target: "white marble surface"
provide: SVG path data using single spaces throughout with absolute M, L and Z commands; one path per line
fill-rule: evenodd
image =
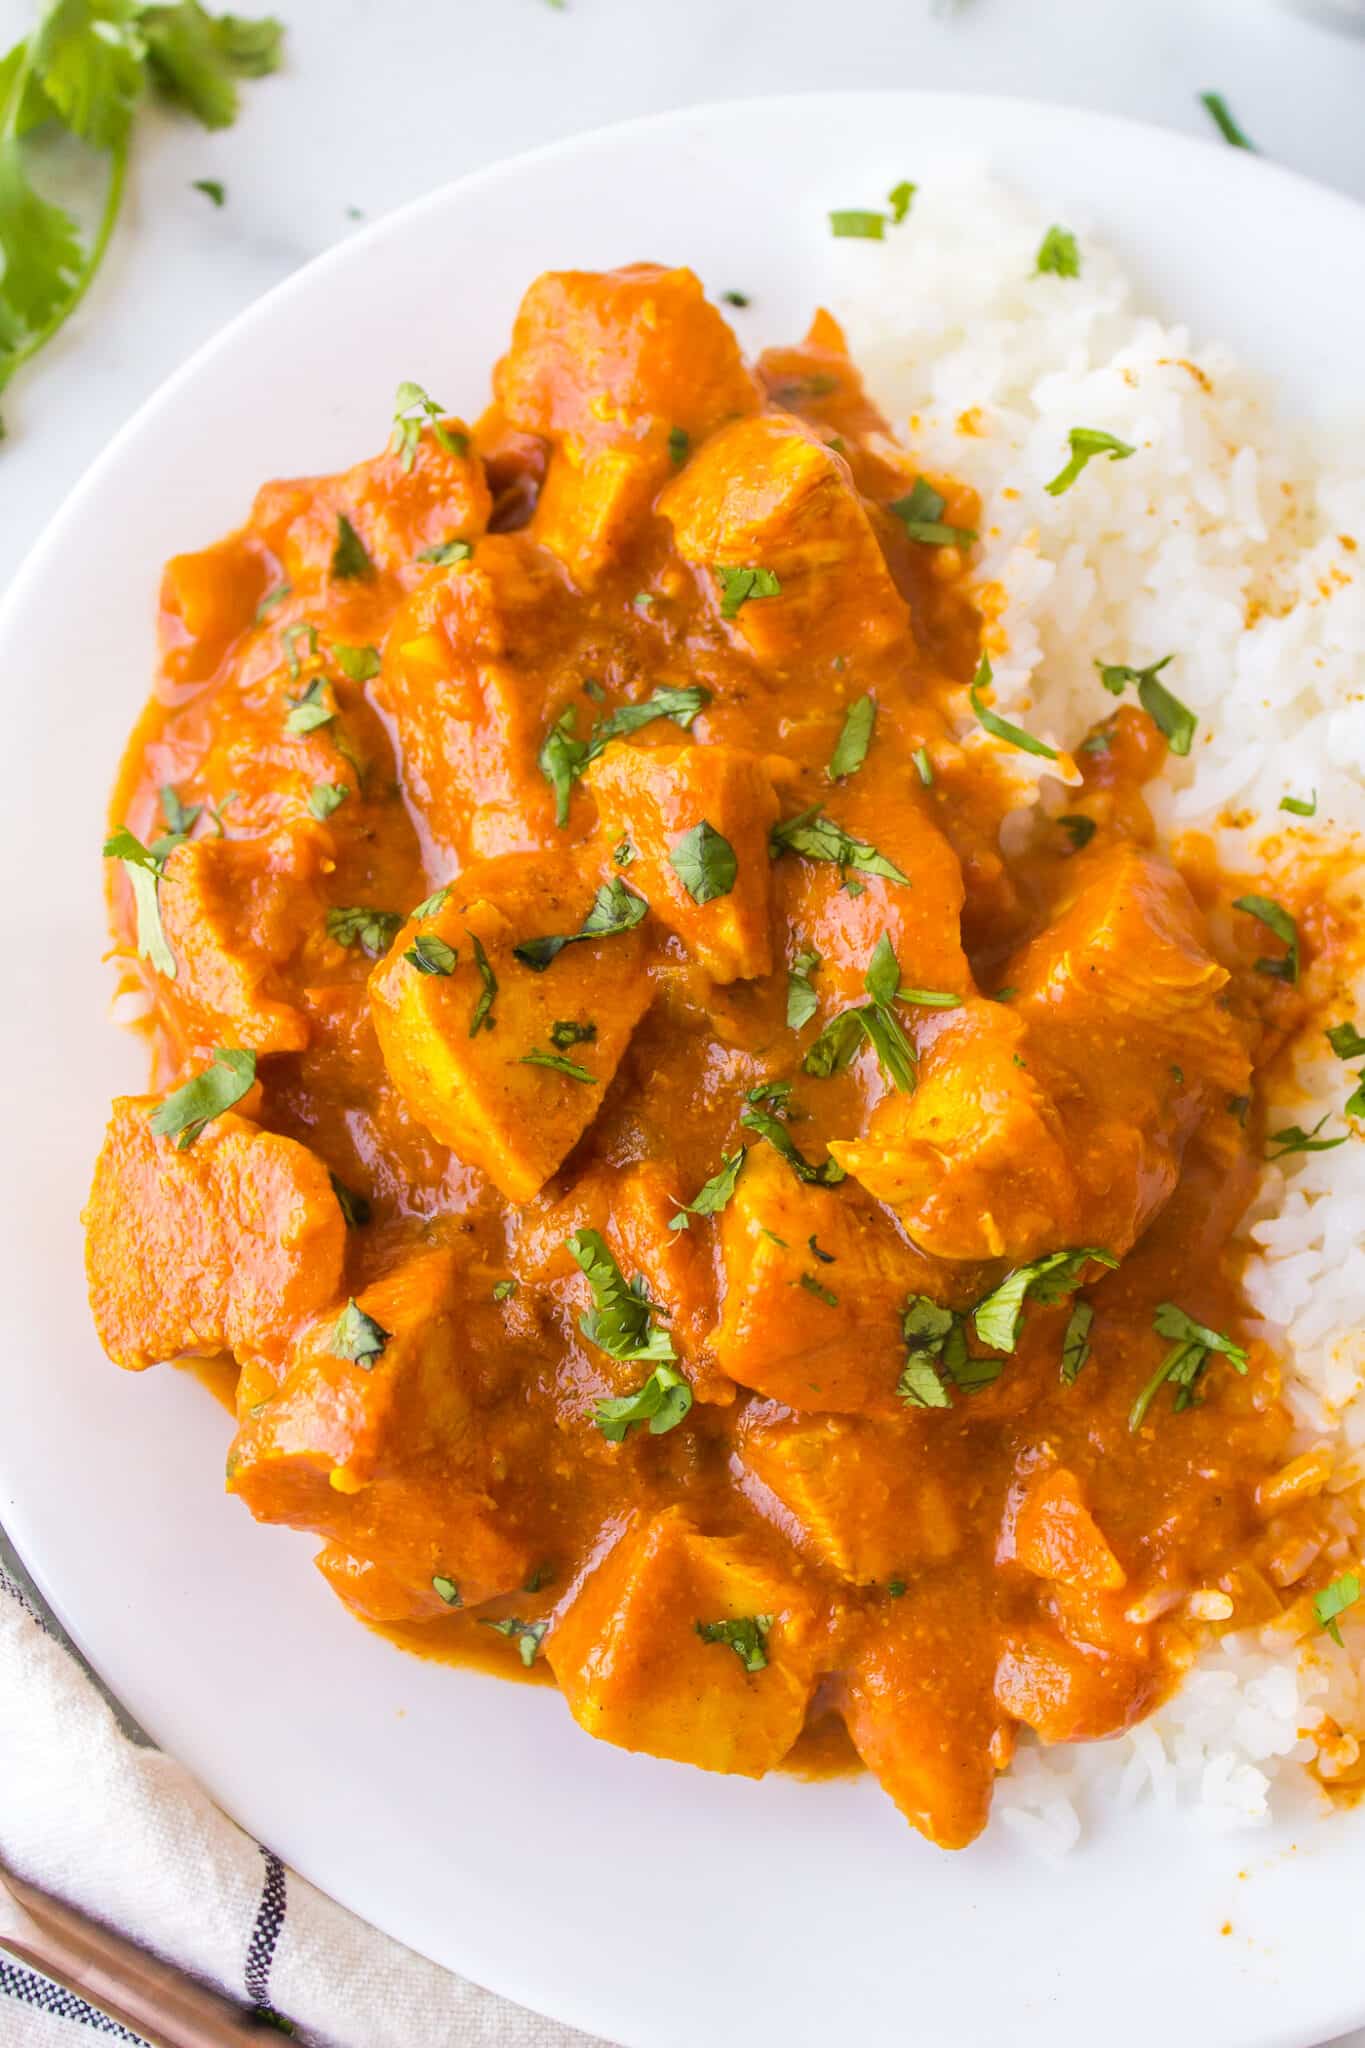
M 6 580 L 94 454 L 138 405 L 197 345 L 264 290 L 356 228 L 348 207 L 370 219 L 470 169 L 564 134 L 692 101 L 841 86 L 977 88 L 1102 108 L 1200 133 L 1208 126 L 1197 92 L 1220 89 L 1260 148 L 1279 161 L 1365 198 L 1365 39 L 1342 35 L 1272 0 L 836 0 L 567 0 L 561 11 L 544 0 L 273 0 L 289 31 L 286 70 L 245 90 L 240 123 L 214 136 L 179 118 L 149 115 L 140 134 L 123 224 L 94 292 L 71 326 L 6 395 L 7 440 L 0 448 L 0 579 Z M 0 0 L 0 30 L 6 43 L 30 21 L 38 0 Z M 218 212 L 190 183 L 208 176 L 225 182 L 229 202 Z

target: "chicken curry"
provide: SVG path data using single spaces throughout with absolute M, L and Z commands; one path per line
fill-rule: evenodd
M 89 1289 L 101 1342 L 120 1366 L 229 1353 L 237 1373 L 227 1484 L 255 1516 L 319 1533 L 321 1573 L 358 1615 L 447 1648 L 486 1644 L 513 1670 L 549 1671 L 585 1730 L 630 1749 L 753 1776 L 783 1764 L 806 1727 L 833 1715 L 914 1827 L 947 1847 L 976 1836 L 1021 1727 L 1052 1743 L 1120 1731 L 1169 1692 L 1209 1627 L 1262 1621 L 1311 1590 L 1332 1514 L 1322 1461 L 1292 1452 L 1274 1358 L 1245 1325 L 1233 1233 L 1254 1181 L 1258 1075 L 1301 1013 L 1300 965 L 1334 941 L 1321 903 L 1284 904 L 1158 851 L 1142 787 L 1191 742 L 1173 693 L 1143 689 L 1063 754 L 991 711 L 992 603 L 971 577 L 976 501 L 892 443 L 830 318 L 751 365 L 690 271 L 643 266 L 541 277 L 524 299 L 485 414 L 468 424 L 405 384 L 387 451 L 342 474 L 266 486 L 241 531 L 166 568 L 158 687 L 124 762 L 107 852 L 117 952 L 147 1019 L 155 1092 L 116 1102 L 87 1211 Z M 1049 757 L 1041 801 L 1019 811 L 1024 755 Z

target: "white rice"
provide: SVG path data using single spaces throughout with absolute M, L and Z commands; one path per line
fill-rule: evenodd
M 1315 446 L 1278 419 L 1259 381 L 1223 349 L 1145 315 L 1113 253 L 1082 232 L 1080 277 L 1036 276 L 1035 258 L 1050 217 L 979 173 L 921 185 L 909 220 L 879 245 L 845 245 L 834 252 L 844 286 L 834 305 L 875 398 L 928 471 L 968 481 L 982 497 L 978 582 L 999 585 L 1004 599 L 989 636 L 998 711 L 1062 748 L 1116 708 L 1095 674 L 1094 660 L 1142 666 L 1176 654 L 1163 679 L 1200 720 L 1193 750 L 1149 794 L 1162 835 L 1209 834 L 1225 867 L 1276 875 L 1365 829 L 1365 446 Z M 1344 1617 L 1345 1651 L 1287 1621 L 1212 1643 L 1169 1705 L 1117 1741 L 1044 1750 L 1027 1744 L 997 1792 L 999 1823 L 1048 1856 L 1066 1852 L 1089 1820 L 1144 1798 L 1192 1812 L 1213 1828 L 1253 1827 L 1324 1796 L 1303 1766 L 1315 1762 L 1325 1778 L 1355 1761 L 1356 1736 L 1320 1737 L 1324 1713 L 1347 1730 L 1365 1731 L 1365 1619 Z M 1286 1366 L 1286 1395 L 1306 1445 L 1331 1440 L 1338 1448 L 1337 1490 L 1351 1490 L 1365 1470 L 1365 1135 L 1357 1125 L 1348 1144 L 1267 1167 L 1248 1222 L 1250 1299 Z M 1279 1121 L 1348 1129 L 1339 1111 L 1355 1082 L 1314 1025 L 1286 1063 Z M 1074 426 L 1104 429 L 1137 449 L 1129 460 L 1094 459 L 1071 491 L 1048 496 Z M 1064 780 L 1034 757 L 1007 750 L 1020 804 L 1066 809 Z M 1365 974 L 1352 989 L 1308 988 L 1330 1006 L 1323 1021 L 1365 1020 Z M 1278 811 L 1281 798 L 1317 794 L 1317 816 L 1307 824 Z M 1348 1532 L 1342 1535 L 1338 1570 L 1356 1563 Z M 975 726 L 964 693 L 962 731 Z

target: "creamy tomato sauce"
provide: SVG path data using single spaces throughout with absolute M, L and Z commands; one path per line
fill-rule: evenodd
M 321 1572 L 356 1612 L 412 1647 L 551 1677 L 589 1733 L 722 1771 L 870 1765 L 913 1824 L 946 1846 L 972 1839 L 1021 1726 L 1050 1742 L 1111 1734 L 1153 1707 L 1187 1666 L 1206 1627 L 1262 1621 L 1309 1589 L 1331 1520 L 1322 1460 L 1292 1462 L 1274 1358 L 1246 1333 L 1233 1238 L 1259 1156 L 1258 1078 L 1303 1013 L 1302 968 L 1343 941 L 1324 894 L 1308 883 L 1275 923 L 1231 906 L 1257 886 L 1195 859 L 1184 876 L 1157 851 L 1142 788 L 1163 770 L 1169 736 L 1130 700 L 1057 760 L 1044 807 L 1000 849 L 1020 729 L 990 730 L 990 595 L 972 587 L 973 497 L 891 443 L 829 318 L 751 367 L 687 271 L 546 276 L 528 292 L 486 414 L 468 424 L 406 388 L 390 449 L 342 475 L 267 485 L 239 533 L 167 567 L 157 694 L 132 739 L 113 809 L 112 916 L 125 971 L 147 994 L 154 1095 L 117 1103 L 88 1211 L 91 1296 L 104 1345 L 122 1366 L 228 1351 L 239 1369 L 228 1485 L 255 1515 L 319 1532 Z

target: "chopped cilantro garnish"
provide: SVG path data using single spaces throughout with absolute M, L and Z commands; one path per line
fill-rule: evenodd
M 1267 1159 L 1273 1161 L 1297 1153 L 1316 1153 L 1334 1149 L 1347 1142 L 1349 1133 L 1325 1140 L 1317 1136 L 1331 1113 L 1327 1112 L 1309 1132 L 1294 1123 L 1268 1135 L 1268 1143 L 1278 1149 L 1266 1153 Z
M 361 1308 L 352 1296 L 333 1328 L 329 1341 L 331 1355 L 357 1364 L 367 1371 L 371 1371 L 390 1341 L 392 1335 Z
M 926 748 L 922 746 L 914 751 L 911 757 L 922 785 L 926 787 L 932 786 L 934 782 L 934 771 Z
M 1214 91 L 1205 91 L 1199 95 L 1199 99 L 1218 129 L 1224 140 L 1231 146 L 1254 152 L 1255 148 L 1236 121 L 1222 95 Z
M 449 566 L 471 559 L 474 545 L 466 539 L 455 537 L 420 551 L 417 556 L 417 561 L 439 566 Z
M 335 580 L 359 580 L 368 578 L 374 574 L 374 565 L 359 534 L 346 514 L 338 514 L 336 539 L 330 563 L 330 575 Z
M 773 1617 L 768 1615 L 755 1616 L 695 1623 L 696 1633 L 708 1644 L 722 1644 L 732 1649 L 739 1658 L 746 1672 L 753 1674 L 766 1668 L 768 1661 L 766 1647 L 768 1636 L 773 1624 Z
M 740 1123 L 772 1146 L 801 1181 L 813 1185 L 834 1186 L 846 1179 L 845 1171 L 831 1158 L 818 1166 L 812 1165 L 797 1147 L 780 1115 L 760 1106 L 761 1097 L 757 1100 L 752 1096 L 740 1113 Z M 786 1089 L 779 1094 L 776 1090 L 770 1091 L 766 1099 L 775 1105 L 785 1104 Z
M 1176 1413 L 1196 1404 L 1200 1397 L 1193 1391 L 1214 1353 L 1225 1355 L 1236 1370 L 1244 1375 L 1248 1368 L 1247 1352 L 1227 1337 L 1195 1321 L 1175 1303 L 1161 1302 L 1154 1315 L 1155 1333 L 1175 1341 L 1135 1401 L 1129 1415 L 1129 1429 L 1134 1432 L 1141 1428 L 1160 1386 L 1170 1381 L 1175 1389 L 1173 1405 Z
M 863 765 L 872 739 L 877 711 L 875 699 L 870 695 L 865 695 L 850 704 L 829 763 L 828 774 L 832 780 L 840 780 L 854 774 Z
M 637 926 L 648 912 L 648 902 L 617 876 L 600 886 L 581 927 L 576 933 L 533 939 L 514 947 L 514 957 L 534 971 L 543 972 L 566 946 L 623 932 Z
M 821 956 L 814 951 L 802 950 L 795 955 L 789 968 L 786 1011 L 786 1021 L 789 1028 L 799 1031 L 814 1015 L 818 1007 L 818 999 L 810 979 L 821 963 Z
M 385 911 L 366 906 L 335 907 L 326 913 L 325 926 L 327 935 L 343 946 L 348 947 L 358 944 L 370 957 L 376 958 L 388 949 L 404 921 L 400 913 Z
M 692 1217 L 719 1214 L 733 1197 L 739 1176 L 747 1155 L 747 1147 L 741 1146 L 732 1154 L 722 1153 L 722 1165 L 702 1186 L 692 1201 L 679 1207 L 679 1213 L 671 1220 L 669 1227 L 673 1232 L 689 1229 Z
M 337 644 L 332 647 L 333 655 L 346 677 L 353 682 L 362 683 L 379 675 L 382 669 L 378 649 L 371 645 L 351 646 Z
M 693 901 L 702 906 L 733 891 L 738 871 L 737 859 L 731 842 L 704 819 L 675 842 L 668 852 L 669 863 Z
M 746 602 L 776 597 L 781 591 L 781 585 L 776 573 L 764 567 L 715 565 L 715 574 L 721 588 L 721 617 L 732 621 Z
M 1348 1572 L 1314 1595 L 1313 1603 L 1314 1613 L 1320 1627 L 1326 1631 L 1339 1648 L 1344 1646 L 1338 1618 L 1358 1602 L 1361 1590 L 1359 1575 L 1355 1572 Z
M 1057 1304 L 1075 1289 L 1086 1266 L 1092 1262 L 1111 1269 L 1118 1267 L 1118 1258 L 1100 1248 L 1087 1247 L 1050 1254 L 1016 1268 L 977 1304 L 971 1315 L 979 1339 L 994 1349 L 1012 1354 L 1017 1344 L 1025 1301 L 1031 1299 L 1045 1305 Z
M 434 438 L 445 451 L 456 458 L 468 453 L 468 437 L 464 433 L 448 429 L 443 423 L 443 409 L 417 384 L 409 380 L 400 383 L 395 397 L 394 422 L 389 449 L 398 456 L 403 471 L 410 471 L 413 467 L 423 426 L 429 426 Z
M 317 821 L 324 821 L 335 812 L 351 793 L 348 785 L 319 783 L 312 786 L 307 799 L 309 812 Z
M 1096 822 L 1091 818 L 1083 814 L 1062 814 L 1055 821 L 1067 834 L 1074 848 L 1079 851 L 1089 844 L 1096 831 Z
M 981 692 L 992 684 L 992 670 L 988 656 L 984 652 L 969 691 L 969 699 L 973 710 L 984 731 L 1027 753 L 1049 759 L 1057 759 L 1057 750 L 998 715 L 985 704 Z
M 468 1035 L 471 1039 L 477 1036 L 481 1029 L 492 1031 L 497 1023 L 492 1010 L 498 991 L 498 982 L 479 937 L 466 928 L 466 935 L 470 940 L 481 982 L 481 990 L 473 1009 Z
M 458 1607 L 462 1602 L 457 1582 L 445 1575 L 433 1575 L 431 1582 L 433 1589 L 447 1606 Z
M 313 678 L 299 697 L 288 699 L 291 707 L 285 718 L 285 730 L 294 735 L 303 735 L 331 722 L 337 714 L 325 698 L 329 686 L 321 676 Z
M 143 845 L 125 826 L 115 832 L 103 845 L 103 856 L 119 860 L 130 883 L 134 900 L 137 954 L 170 980 L 177 977 L 177 964 L 166 937 L 161 917 L 159 898 L 159 884 L 165 870 L 165 859 Z
M 652 1324 L 653 1307 L 640 1280 L 628 1285 L 599 1231 L 579 1228 L 567 1240 L 567 1249 L 587 1278 L 594 1303 L 592 1311 L 579 1319 L 579 1328 L 587 1340 L 617 1360 L 673 1361 L 677 1356 L 667 1331 Z M 677 1422 L 690 1404 L 690 1391 L 680 1413 L 673 1418 Z
M 786 852 L 793 852 L 807 859 L 835 864 L 845 871 L 852 870 L 906 884 L 909 879 L 902 870 L 870 844 L 856 839 L 833 820 L 823 814 L 823 805 L 817 805 L 774 826 L 770 834 L 770 854 L 775 858 Z
M 910 493 L 888 505 L 889 512 L 900 520 L 910 540 L 924 545 L 968 548 L 977 540 L 975 531 L 941 523 L 946 500 L 923 476 L 918 476 Z
M 1281 798 L 1278 808 L 1282 811 L 1301 817 L 1310 818 L 1316 815 L 1317 807 L 1317 790 L 1314 789 L 1310 800 L 1306 800 L 1290 795 Z
M 458 962 L 458 950 L 433 933 L 419 933 L 402 958 L 419 973 L 427 976 L 446 977 L 453 973 Z
M 861 209 L 840 209 L 829 211 L 829 221 L 832 234 L 837 238 L 849 238 L 883 240 L 885 234 L 886 218 L 881 212 Z
M 680 468 L 687 461 L 690 450 L 690 436 L 684 428 L 674 426 L 670 431 L 668 437 L 668 450 L 671 462 L 675 468 Z
M 1068 1384 L 1073 1384 L 1090 1358 L 1090 1334 L 1095 1311 L 1089 1302 L 1078 1299 L 1073 1305 L 1063 1338 L 1061 1371 L 1063 1380 Z
M 1101 453 L 1113 460 L 1127 459 L 1137 452 L 1133 446 L 1102 430 L 1081 427 L 1071 429 L 1068 435 L 1071 457 L 1063 468 L 1045 487 L 1049 495 L 1060 496 L 1078 479 L 1089 462 Z
M 585 740 L 576 736 L 577 713 L 573 705 L 566 708 L 550 728 L 538 754 L 538 764 L 556 795 L 556 821 L 561 827 L 567 824 L 572 787 L 589 764 L 600 756 L 613 740 L 629 736 L 658 718 L 669 718 L 685 731 L 710 701 L 710 691 L 699 685 L 680 688 L 667 685 L 656 689 L 642 703 L 624 706 L 594 723 Z
M 1276 900 L 1255 894 L 1248 894 L 1235 900 L 1232 907 L 1254 916 L 1286 944 L 1287 950 L 1282 959 L 1258 958 L 1255 963 L 1256 972 L 1296 985 L 1299 977 L 1300 955 L 1298 927 L 1293 917 Z
M 1051 274 L 1066 278 L 1077 278 L 1081 272 L 1081 259 L 1076 236 L 1064 227 L 1054 224 L 1047 229 L 1037 252 L 1034 274 Z
M 550 1624 L 545 1620 L 526 1622 L 516 1616 L 499 1619 L 481 1619 L 481 1625 L 486 1626 L 508 1639 L 516 1641 L 522 1664 L 529 1669 L 534 1663 Z
M 371 1204 L 365 1196 L 352 1190 L 334 1173 L 329 1173 L 329 1180 L 347 1228 L 356 1228 L 365 1226 L 371 1219 Z
M 170 1094 L 148 1117 L 154 1135 L 175 1138 L 177 1150 L 186 1150 L 195 1142 L 209 1122 L 232 1107 L 248 1093 L 256 1078 L 256 1054 L 243 1048 L 215 1048 L 211 1064 Z
M 887 196 L 888 204 L 891 210 L 890 217 L 892 225 L 898 225 L 903 222 L 910 210 L 917 187 L 916 183 L 906 180 L 902 180 L 892 187 Z
M 814 1273 L 804 1272 L 800 1275 L 799 1283 L 803 1289 L 811 1293 L 825 1305 L 832 1308 L 839 1306 L 839 1296 L 824 1285 Z
M 1365 1055 L 1365 1037 L 1352 1022 L 1345 1021 L 1327 1029 L 1325 1035 L 1330 1046 L 1338 1057 L 1345 1060 Z
M 1184 757 L 1189 754 L 1198 722 L 1196 716 L 1159 681 L 1160 674 L 1176 657 L 1169 655 L 1148 667 L 1140 669 L 1121 664 L 1094 663 L 1105 687 L 1111 694 L 1120 695 L 1127 684 L 1136 683 L 1141 704 L 1166 738 L 1173 754 Z
M 517 1064 L 527 1064 L 555 1071 L 577 1082 L 593 1085 L 597 1085 L 597 1077 L 579 1064 L 559 1053 L 536 1049 L 518 1059 Z

